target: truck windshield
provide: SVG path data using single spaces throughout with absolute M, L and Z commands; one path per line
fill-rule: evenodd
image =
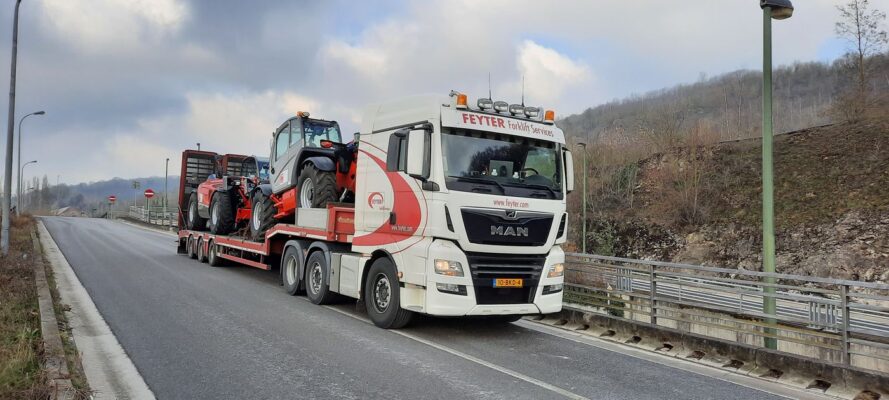
M 314 121 L 310 120 L 304 120 L 302 124 L 304 133 L 305 141 L 307 147 L 321 147 L 321 140 L 327 140 L 338 143 L 342 142 L 338 124 L 331 122 Z
M 447 188 L 452 190 L 502 194 L 511 196 L 562 199 L 561 166 L 557 143 L 508 135 L 468 130 L 451 130 L 442 133 L 442 147 Z

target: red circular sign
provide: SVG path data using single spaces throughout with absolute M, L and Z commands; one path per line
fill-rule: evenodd
M 117 198 L 115 195 L 112 195 L 108 196 L 108 201 L 113 203 L 114 202 L 118 199 Z
M 149 199 L 155 196 L 155 192 L 151 189 L 149 188 L 144 191 L 144 196 Z

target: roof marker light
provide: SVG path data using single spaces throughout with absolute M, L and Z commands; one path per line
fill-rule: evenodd
M 494 103 L 491 99 L 485 98 L 479 98 L 477 102 L 479 109 L 486 110 L 492 109 L 494 105 Z
M 456 108 L 459 109 L 468 109 L 467 95 L 463 94 L 457 94 L 456 99 Z
M 530 106 L 524 108 L 524 114 L 529 118 L 536 118 L 539 116 L 540 112 L 540 108 L 536 107 L 530 107 Z
M 524 113 L 524 107 L 520 104 L 513 104 L 508 107 L 508 111 L 512 114 L 515 115 L 519 115 Z
M 546 123 L 550 124 L 554 123 L 555 117 L 555 111 L 553 110 L 546 110 L 544 114 L 544 118 L 543 122 Z
M 501 101 L 497 101 L 493 103 L 493 107 L 496 111 L 501 113 L 509 111 L 508 110 L 509 106 L 507 102 Z
M 298 111 L 297 113 L 297 117 L 306 118 L 308 118 L 310 115 L 310 113 L 306 111 Z

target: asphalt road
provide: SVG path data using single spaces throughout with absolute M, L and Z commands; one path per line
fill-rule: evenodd
M 301 297 L 289 297 L 279 286 L 277 272 L 234 266 L 215 268 L 175 254 L 174 237 L 107 220 L 72 218 L 47 218 L 43 221 L 101 313 L 158 399 L 255 399 L 310 398 L 461 399 L 466 398 L 515 399 L 564 398 L 572 394 L 593 399 L 774 399 L 773 395 L 736 384 L 603 349 L 536 330 L 522 324 L 494 325 L 460 319 L 423 318 L 400 332 L 382 330 L 368 323 L 353 303 L 330 307 L 317 307 Z

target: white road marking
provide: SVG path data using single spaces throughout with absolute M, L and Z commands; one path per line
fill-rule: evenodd
M 97 309 L 94 303 L 44 225 L 42 221 L 38 221 L 39 236 L 45 255 L 51 266 L 62 302 L 71 306 L 66 313 L 73 337 L 81 357 L 83 369 L 91 389 L 95 391 L 93 399 L 155 399 L 154 395 Z
M 397 334 L 410 339 L 469 361 L 505 374 L 542 388 L 556 393 L 571 399 L 582 400 L 589 400 L 588 398 L 529 376 L 520 373 L 498 365 L 483 360 L 451 348 L 419 337 L 399 330 L 390 330 L 389 332 Z M 366 323 L 373 324 L 370 320 L 354 314 L 349 313 L 331 306 L 323 306 L 326 308 Z

